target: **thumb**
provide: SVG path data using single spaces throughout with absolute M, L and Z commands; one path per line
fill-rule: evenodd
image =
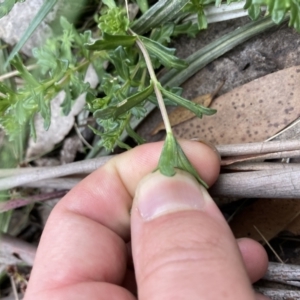
M 199 185 L 193 177 L 179 170 L 174 177 L 166 177 L 157 172 L 149 175 L 143 179 L 137 189 L 133 205 L 131 225 L 132 229 L 132 247 L 138 290 L 139 300 L 154 299 L 191 299 L 232 299 L 255 299 L 237 244 L 225 220 L 206 190 Z

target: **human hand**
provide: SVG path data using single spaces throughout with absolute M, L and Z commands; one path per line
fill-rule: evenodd
M 190 175 L 180 172 L 170 179 L 156 172 L 149 175 L 157 165 L 162 143 L 155 143 L 141 146 L 118 156 L 90 175 L 68 193 L 53 210 L 46 225 L 38 249 L 36 258 L 24 300 L 95 299 L 124 300 L 134 299 L 134 275 L 131 269 L 129 252 L 126 244 L 131 240 L 136 282 L 138 287 L 138 296 L 139 300 L 156 299 L 198 299 L 229 299 L 233 300 L 266 299 L 262 296 L 254 294 L 251 284 L 263 276 L 267 267 L 267 257 L 263 248 L 257 243 L 248 239 L 235 240 L 223 216 L 204 188 L 200 187 Z M 219 170 L 219 157 L 207 146 L 198 142 L 182 141 L 181 144 L 185 152 L 204 180 L 210 185 L 216 180 Z

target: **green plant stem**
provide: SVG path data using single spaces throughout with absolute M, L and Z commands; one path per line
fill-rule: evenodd
M 159 87 L 160 83 L 158 81 L 154 70 L 152 64 L 149 54 L 147 50 L 141 40 L 137 37 L 137 41 L 136 42 L 142 53 L 144 57 L 150 77 L 152 82 L 154 86 L 154 90 L 156 95 L 159 106 L 162 116 L 165 127 L 167 132 L 172 134 L 172 130 L 165 104 L 163 98 L 162 94 Z M 132 35 L 133 34 L 135 33 L 131 31 Z
M 1 82 L 7 79 L 20 75 L 19 71 L 15 71 L 17 70 L 13 71 L 7 73 L 0 76 L 0 82 Z M 33 70 L 37 68 L 38 66 L 36 64 L 32 65 L 26 66 L 26 68 L 29 72 L 29 70 Z

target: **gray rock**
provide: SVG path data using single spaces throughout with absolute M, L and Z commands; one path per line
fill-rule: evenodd
M 0 38 L 6 43 L 10 45 L 16 44 L 20 39 L 39 10 L 45 0 L 28 0 L 21 3 L 16 3 L 11 12 L 6 16 L 0 19 Z M 39 26 L 24 46 L 21 51 L 27 55 L 32 57 L 32 49 L 40 45 L 51 33 L 51 29 L 48 24 L 54 20 L 56 14 L 57 8 L 55 8 L 45 19 Z

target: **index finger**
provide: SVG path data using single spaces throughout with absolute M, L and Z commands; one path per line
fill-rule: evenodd
M 118 156 L 110 161 L 106 165 L 94 172 L 86 178 L 67 194 L 54 209 L 48 221 L 41 239 L 37 254 L 28 289 L 28 293 L 37 292 L 85 282 L 104 282 L 116 284 L 121 284 L 126 268 L 126 252 L 125 241 L 129 241 L 130 231 L 130 211 L 135 190 L 140 180 L 156 168 L 162 146 L 162 142 L 141 146 Z M 219 160 L 216 154 L 207 146 L 200 143 L 188 141 L 181 141 L 182 146 L 187 155 L 204 180 L 210 185 L 215 181 L 219 170 Z

